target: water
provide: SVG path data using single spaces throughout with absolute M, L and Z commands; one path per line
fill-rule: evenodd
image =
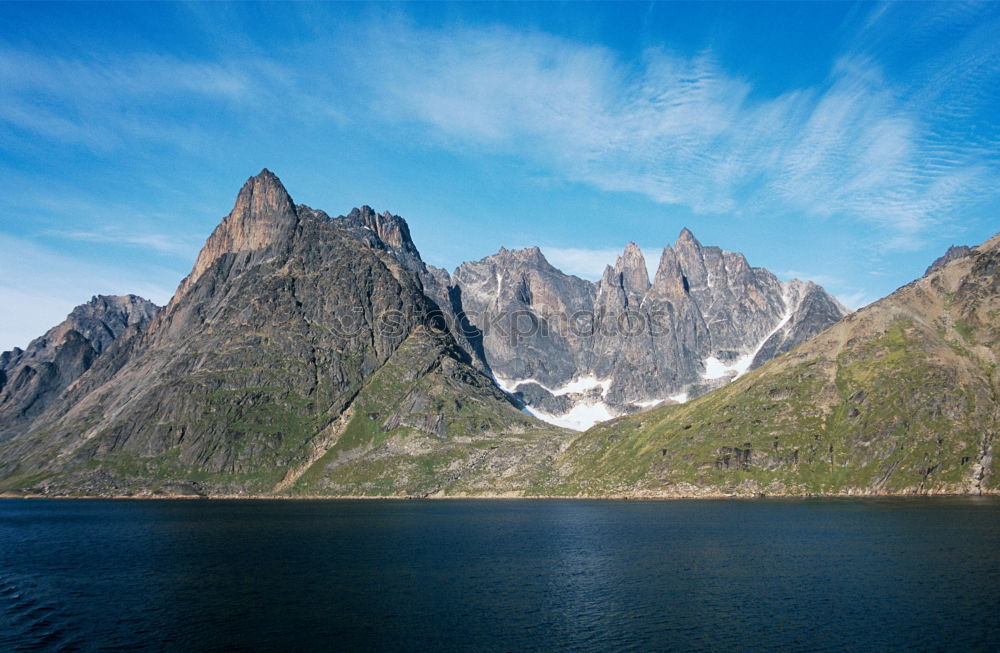
M 908 500 L 793 500 L 641 502 L 585 501 L 0 501 L 0 650 L 465 650 L 469 651 L 740 650 L 997 650 L 1000 646 L 1000 501 L 984 499 L 912 499 Z

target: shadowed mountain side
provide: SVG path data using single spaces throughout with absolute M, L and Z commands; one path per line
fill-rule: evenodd
M 235 209 L 212 234 L 191 275 L 147 329 L 116 343 L 64 398 L 23 432 L 0 445 L 0 484 L 5 487 L 42 487 L 54 492 L 115 493 L 189 482 L 210 493 L 266 493 L 284 480 L 289 470 L 314 459 L 321 442 L 334 445 L 331 434 L 373 374 L 385 366 L 404 342 L 421 342 L 422 360 L 435 361 L 424 369 L 411 369 L 406 384 L 419 384 L 427 374 L 446 375 L 450 383 L 427 381 L 444 405 L 433 420 L 416 418 L 424 405 L 418 401 L 383 425 L 387 432 L 424 432 L 437 437 L 480 436 L 484 428 L 495 437 L 510 429 L 523 433 L 533 421 L 517 412 L 491 381 L 469 365 L 470 359 L 443 328 L 438 308 L 423 292 L 419 277 L 387 249 L 372 247 L 335 219 L 295 210 L 276 178 L 266 170 L 243 186 Z

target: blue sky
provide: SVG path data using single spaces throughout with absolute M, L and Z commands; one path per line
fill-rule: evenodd
M 245 179 L 267 166 L 280 176 L 295 200 L 338 215 L 364 203 L 405 216 L 425 261 L 446 268 L 508 248 L 540 245 L 554 265 L 592 279 L 632 240 L 652 258 L 687 225 L 702 242 L 745 253 L 752 265 L 819 282 L 853 308 L 878 298 L 916 277 L 950 244 L 978 244 L 1000 226 L 1000 6 L 996 3 L 709 3 L 229 4 L 0 4 L 0 317 L 0 350 L 23 346 L 93 294 L 135 292 L 165 304 Z

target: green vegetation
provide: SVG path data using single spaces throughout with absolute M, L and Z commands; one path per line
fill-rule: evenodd
M 600 425 L 577 439 L 565 458 L 574 470 L 560 492 L 591 495 L 710 490 L 741 494 L 774 493 L 910 492 L 947 488 L 958 492 L 969 480 L 969 465 L 979 454 L 982 424 L 992 422 L 991 377 L 963 376 L 964 368 L 983 369 L 974 362 L 957 367 L 928 354 L 940 346 L 910 320 L 898 319 L 881 336 L 858 340 L 841 350 L 833 360 L 823 355 L 787 356 L 726 387 L 685 405 L 666 407 Z
M 532 440 L 544 441 L 567 437 L 562 431 L 541 426 L 507 404 L 500 393 L 482 375 L 474 374 L 447 355 L 439 336 L 421 329 L 408 339 L 385 365 L 372 375 L 352 404 L 351 417 L 331 447 L 301 475 L 292 492 L 299 494 L 325 493 L 370 496 L 400 495 L 421 496 L 441 491 L 452 492 L 475 491 L 475 482 L 469 486 L 469 478 L 482 480 L 484 461 L 501 449 L 509 451 L 516 443 L 530 447 Z M 519 431 L 527 435 L 513 436 Z
M 43 426 L 2 444 L 0 489 L 84 495 L 188 491 L 221 494 L 397 496 L 517 494 L 527 496 L 657 496 L 795 494 L 967 493 L 996 492 L 1000 457 L 992 454 L 1000 426 L 999 331 L 995 271 L 1000 268 L 1000 254 L 988 253 L 974 264 L 983 276 L 944 274 L 910 285 L 731 384 L 689 402 L 621 417 L 579 435 L 540 423 L 516 410 L 487 378 L 465 363 L 448 335 L 415 325 L 402 343 L 367 340 L 321 342 L 310 339 L 326 331 L 313 319 L 290 319 L 265 334 L 241 325 L 220 338 L 179 344 L 178 349 L 148 357 L 114 388 Z M 277 275 L 264 297 L 283 293 L 285 277 Z M 272 326 L 274 308 L 262 307 L 259 323 Z M 236 302 L 229 320 L 244 319 L 244 304 Z

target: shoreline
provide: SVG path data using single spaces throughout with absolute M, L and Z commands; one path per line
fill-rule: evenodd
M 376 496 L 356 495 L 207 495 L 183 494 L 58 495 L 0 492 L 0 500 L 43 500 L 47 499 L 66 500 L 99 500 L 120 501 L 143 500 L 232 500 L 305 501 L 434 501 L 474 500 L 479 501 L 513 500 L 558 501 L 662 501 L 685 500 L 756 500 L 779 499 L 847 499 L 934 498 L 979 498 L 994 499 L 1000 497 L 1000 492 L 991 490 L 980 494 L 923 492 L 919 493 L 804 493 L 747 494 L 714 492 L 695 494 L 665 494 L 661 495 L 631 494 L 591 496 L 573 495 L 529 495 L 491 494 L 431 495 L 380 495 Z

